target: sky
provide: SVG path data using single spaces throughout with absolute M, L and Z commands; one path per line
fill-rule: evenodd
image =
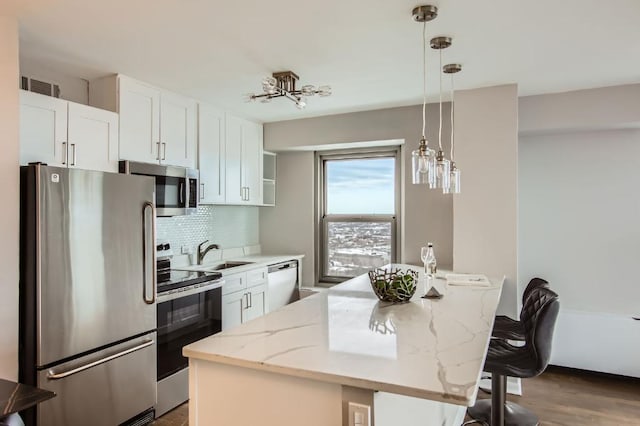
M 326 161 L 327 203 L 327 214 L 394 214 L 394 178 L 395 158 L 375 158 L 373 159 L 338 160 Z

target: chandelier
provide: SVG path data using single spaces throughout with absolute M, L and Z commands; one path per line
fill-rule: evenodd
M 332 95 L 331 87 L 327 85 L 316 87 L 312 85 L 304 85 L 299 89 L 296 88 L 296 82 L 300 79 L 293 71 L 276 72 L 270 76 L 263 79 L 262 83 L 263 93 L 257 94 L 251 93 L 246 96 L 248 102 L 259 100 L 264 103 L 268 103 L 275 98 L 284 97 L 294 102 L 299 109 L 304 109 L 306 106 L 306 101 L 307 97 L 317 95 L 321 97 L 326 97 Z
M 426 56 L 427 48 L 426 23 L 436 18 L 438 14 L 438 8 L 431 5 L 424 5 L 414 8 L 412 12 L 413 20 L 423 24 L 422 37 L 423 98 L 422 109 L 422 134 L 418 148 L 412 152 L 412 183 L 417 184 L 427 184 L 431 188 L 441 189 L 446 194 L 460 193 L 460 172 L 453 162 L 453 126 L 451 130 L 451 161 L 445 157 L 442 144 L 442 123 L 443 119 L 442 108 L 442 73 L 452 74 L 458 72 L 462 67 L 456 63 L 457 68 L 448 68 L 444 70 L 442 64 L 442 51 L 451 46 L 452 38 L 443 36 L 437 37 L 430 40 L 430 47 L 439 51 L 440 61 L 439 115 L 438 148 L 437 152 L 430 148 L 426 139 L 426 81 L 427 77 Z M 453 98 L 452 100 L 451 122 L 453 125 Z M 453 95 L 453 87 L 451 89 Z

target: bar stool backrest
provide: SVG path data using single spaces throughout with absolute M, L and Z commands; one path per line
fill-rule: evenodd
M 531 294 L 531 292 L 537 288 L 549 288 L 549 284 L 547 280 L 537 277 L 532 278 L 523 292 L 522 301 L 523 306 L 525 305 L 528 298 Z
M 556 293 L 547 288 L 537 288 L 532 291 L 526 304 L 523 308 L 521 315 L 521 320 L 524 326 L 526 339 L 525 344 L 535 354 L 536 366 L 532 376 L 539 375 L 545 370 L 549 363 L 551 354 L 554 330 L 559 310 L 559 299 Z

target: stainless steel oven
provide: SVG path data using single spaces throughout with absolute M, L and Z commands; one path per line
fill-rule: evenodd
M 160 416 L 188 399 L 188 359 L 182 356 L 182 347 L 221 331 L 221 290 L 223 282 L 219 274 L 208 274 L 200 272 L 187 272 L 171 270 L 170 280 L 158 284 L 157 309 L 157 395 L 156 416 Z
M 150 176 L 155 178 L 155 197 L 156 212 L 157 216 L 168 216 L 187 215 L 196 213 L 198 205 L 198 187 L 199 174 L 198 170 L 189 168 L 154 164 L 126 161 L 120 161 L 119 166 L 120 173 Z

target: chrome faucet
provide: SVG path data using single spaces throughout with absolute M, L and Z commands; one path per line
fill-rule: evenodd
M 216 244 L 211 244 L 207 246 L 207 247 L 203 249 L 204 245 L 210 241 L 209 240 L 204 241 L 198 245 L 197 256 L 197 264 L 202 266 L 202 262 L 204 258 L 209 251 L 213 249 L 219 249 L 220 247 Z

